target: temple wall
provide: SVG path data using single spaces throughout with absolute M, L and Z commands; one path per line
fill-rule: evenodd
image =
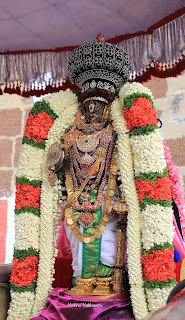
M 15 181 L 15 177 L 19 154 L 21 149 L 21 138 L 23 134 L 25 122 L 29 112 L 33 105 L 33 98 L 25 98 L 15 95 L 3 94 L 0 98 L 0 179 L 0 264 L 5 262 L 10 264 L 13 252 L 14 230 L 14 215 Z M 161 131 L 164 138 L 171 152 L 172 160 L 179 169 L 181 178 L 182 186 L 185 192 L 185 85 L 185 71 L 180 77 L 163 79 L 153 77 L 147 82 L 143 84 L 153 91 L 154 100 L 154 104 L 156 108 L 158 117 L 160 118 L 163 124 Z

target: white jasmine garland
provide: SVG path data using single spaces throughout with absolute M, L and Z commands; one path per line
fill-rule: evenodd
M 23 293 L 12 292 L 11 295 L 12 300 L 11 301 L 11 307 L 8 311 L 8 315 L 7 320 L 29 320 L 31 317 L 31 310 L 30 306 L 32 306 L 34 302 L 34 293 L 30 292 L 21 292 Z
M 29 213 L 25 212 L 15 216 L 15 232 L 16 236 L 15 241 L 14 247 L 15 245 L 15 249 L 21 249 L 19 250 L 27 249 L 31 247 L 37 250 L 39 250 L 39 244 L 40 236 L 39 238 L 40 226 L 40 219 L 39 217 L 32 214 L 33 213 Z
M 46 164 L 49 147 L 55 142 L 60 143 L 61 135 L 74 121 L 78 106 L 77 96 L 70 91 L 56 93 L 47 99 L 55 113 L 57 113 L 58 117 L 55 121 L 49 132 L 45 150 L 43 170 L 43 179 L 41 197 L 41 221 L 40 244 L 40 250 L 38 278 L 37 283 L 36 294 L 32 313 L 32 317 L 37 316 L 45 306 L 48 294 L 52 288 L 51 285 L 53 280 L 54 266 L 55 259 L 53 258 L 54 254 L 54 236 L 53 231 L 56 226 L 56 221 L 58 224 L 58 218 L 56 214 L 58 195 L 57 188 L 58 190 L 58 184 L 56 183 L 54 188 L 49 184 L 48 179 L 49 171 Z M 53 212 L 55 212 L 55 219 L 53 219 Z
M 70 125 L 74 122 L 74 118 L 77 110 L 78 104 L 76 95 L 71 92 L 60 92 L 44 99 L 49 102 L 54 111 L 58 116 L 50 130 L 46 144 L 46 150 L 41 149 L 25 144 L 22 145 L 22 150 L 19 158 L 19 162 L 17 174 L 18 177 L 24 177 L 30 180 L 37 179 L 43 181 L 41 193 L 41 219 L 40 242 L 40 256 L 38 276 L 36 298 L 34 302 L 35 294 L 31 292 L 19 293 L 11 292 L 12 301 L 10 307 L 8 320 L 21 319 L 29 319 L 34 316 L 39 314 L 41 310 L 45 307 L 45 303 L 48 295 L 52 288 L 51 284 L 53 280 L 54 266 L 55 259 L 53 259 L 55 243 L 57 236 L 57 224 L 60 216 L 59 211 L 59 207 L 62 203 L 63 199 L 62 191 L 59 185 L 59 181 L 57 182 L 56 189 L 50 186 L 47 179 L 49 173 L 46 164 L 47 153 L 50 146 L 53 142 L 60 142 L 62 132 Z M 16 249 L 27 249 L 28 247 L 39 248 L 38 237 L 38 230 L 40 223 L 40 218 L 30 213 L 22 213 L 16 217 L 16 237 L 15 241 L 16 245 Z M 53 229 L 55 230 L 53 235 Z M 59 202 L 57 206 L 57 201 Z
M 159 130 L 155 129 L 151 134 L 147 135 L 133 136 L 130 138 L 130 142 L 132 147 L 133 157 L 134 163 L 135 175 L 137 175 L 141 173 L 158 172 L 163 172 L 163 171 L 166 167 L 167 166 L 166 161 L 164 154 L 164 149 L 163 147 L 161 134 Z
M 30 246 L 37 250 L 39 249 L 39 238 L 40 218 L 30 213 L 22 213 L 15 216 L 15 248 L 21 250 L 28 249 Z M 18 164 L 17 177 L 23 177 L 29 179 L 30 181 L 35 179 L 38 180 L 42 180 L 42 165 L 44 154 L 44 150 L 39 149 L 30 145 L 24 144 L 23 143 L 20 155 Z M 11 290 L 11 300 L 10 307 L 8 313 L 9 315 L 7 319 L 10 320 L 18 320 L 16 319 L 25 320 L 30 319 L 30 315 L 35 295 L 33 292 L 26 292 L 18 293 Z
M 146 289 L 147 298 L 149 307 L 151 312 L 154 311 L 158 310 L 158 309 L 163 307 L 165 306 L 169 295 L 172 289 L 172 287 L 163 288 L 162 289 L 158 288 L 154 289 Z
M 135 174 L 157 172 L 161 173 L 166 167 L 166 160 L 164 156 L 164 152 L 161 135 L 158 129 L 156 129 L 148 135 L 133 136 L 130 138 L 130 142 L 132 149 L 134 169 Z M 142 213 L 140 218 L 143 244 L 148 250 L 156 243 L 163 244 L 168 241 L 168 242 L 172 243 L 173 239 L 173 228 L 172 209 L 160 206 L 148 205 Z M 161 293 L 158 295 L 154 293 L 153 289 L 147 289 L 145 298 L 148 302 L 149 311 L 157 310 L 166 303 L 166 298 L 172 288 L 167 288 L 157 289 L 157 291 Z M 133 83 L 131 84 L 127 83 L 120 91 L 119 95 L 120 103 L 120 110 L 122 105 L 124 97 L 125 97 L 137 92 L 141 93 L 145 93 L 151 96 L 151 92 L 141 84 Z M 131 296 L 132 304 L 138 305 L 136 290 L 131 283 Z M 129 186 L 124 186 L 127 182 L 124 176 L 122 177 L 122 169 L 121 165 L 122 159 L 118 162 L 120 169 L 122 185 L 122 188 L 126 190 Z M 117 121 L 121 127 L 121 112 L 115 116 L 120 117 Z M 130 273 L 133 267 L 130 262 L 128 273 L 130 279 Z M 131 230 L 131 234 L 135 232 L 135 226 L 133 225 Z M 126 192 L 124 192 L 126 200 L 130 208 L 130 204 L 126 196 Z M 134 266 L 134 256 L 131 255 L 131 259 Z M 134 243 L 139 251 L 138 242 Z M 128 238 L 128 249 L 129 247 L 129 242 L 133 240 Z M 128 219 L 128 231 L 130 227 L 130 223 Z M 121 151 L 121 145 L 117 147 Z M 138 269 L 134 267 L 136 274 Z M 135 316 L 136 314 L 135 308 L 133 308 Z M 136 218 L 136 224 L 139 222 Z M 121 128 L 119 132 L 121 135 Z M 139 318 L 137 314 L 136 318 Z M 159 299 L 161 300 L 159 304 Z
M 148 313 L 145 295 L 143 286 L 143 282 L 141 260 L 141 240 L 140 217 L 140 210 L 137 193 L 134 181 L 134 173 L 132 157 L 132 153 L 131 146 L 129 140 L 129 136 L 125 134 L 128 130 L 127 131 L 126 123 L 121 113 L 121 104 L 119 99 L 115 99 L 112 105 L 111 110 L 111 115 L 113 120 L 113 124 L 114 128 L 118 134 L 118 142 L 117 140 L 118 154 L 117 164 L 120 172 L 120 178 L 121 178 L 123 194 L 129 207 L 129 211 L 127 221 L 127 231 L 128 253 L 128 265 L 129 281 L 131 288 L 131 299 L 135 317 L 137 319 L 142 319 Z
M 132 93 L 138 93 L 136 92 L 143 93 L 149 95 L 153 100 L 152 92 L 146 87 L 141 84 L 142 83 L 136 82 L 131 82 L 133 83 L 128 82 L 123 86 L 122 86 L 119 92 L 119 97 L 122 104 L 124 98 L 127 96 L 134 94 Z
M 158 204 L 156 205 L 147 205 L 145 209 L 142 211 L 141 216 L 141 229 L 146 231 L 142 233 L 142 241 L 144 249 L 150 250 L 154 245 L 156 243 L 157 245 L 161 245 L 167 242 L 171 243 L 172 245 L 173 241 L 174 235 L 173 229 L 174 231 L 173 222 L 173 212 L 171 207 L 163 207 Z
M 18 163 L 17 177 L 25 177 L 31 180 L 37 179 L 40 180 L 42 179 L 42 165 L 44 157 L 44 150 L 42 149 L 37 148 L 27 144 L 23 144 L 22 147 Z

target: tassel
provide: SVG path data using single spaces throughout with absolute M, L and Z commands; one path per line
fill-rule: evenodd
M 30 96 L 34 96 L 35 94 L 35 85 L 33 85 L 33 90 L 31 85 L 30 93 Z
M 41 86 L 41 90 L 39 90 L 40 96 L 45 94 L 45 91 L 43 90 L 43 86 Z
M 15 94 L 20 95 L 21 95 L 20 85 L 19 87 L 18 83 L 15 90 Z
M 22 92 L 22 96 L 26 98 L 30 97 L 30 96 L 29 92 L 25 89 L 25 86 Z
M 52 87 L 50 80 L 49 83 L 46 87 L 45 90 L 45 94 L 50 94 L 54 92 L 54 90 L 53 85 Z
M 7 82 L 4 89 L 4 93 L 8 93 L 8 91 Z

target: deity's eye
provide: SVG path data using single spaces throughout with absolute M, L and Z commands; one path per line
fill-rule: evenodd
M 89 112 L 92 113 L 93 113 L 95 106 L 94 102 L 92 100 L 89 105 Z

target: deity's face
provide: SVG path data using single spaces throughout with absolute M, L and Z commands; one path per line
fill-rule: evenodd
M 84 112 L 86 120 L 86 122 L 90 124 L 95 123 L 101 123 L 103 120 L 104 112 L 106 108 L 107 110 L 107 105 L 105 102 L 96 100 L 88 100 L 90 101 L 86 101 L 83 106 L 84 106 Z

